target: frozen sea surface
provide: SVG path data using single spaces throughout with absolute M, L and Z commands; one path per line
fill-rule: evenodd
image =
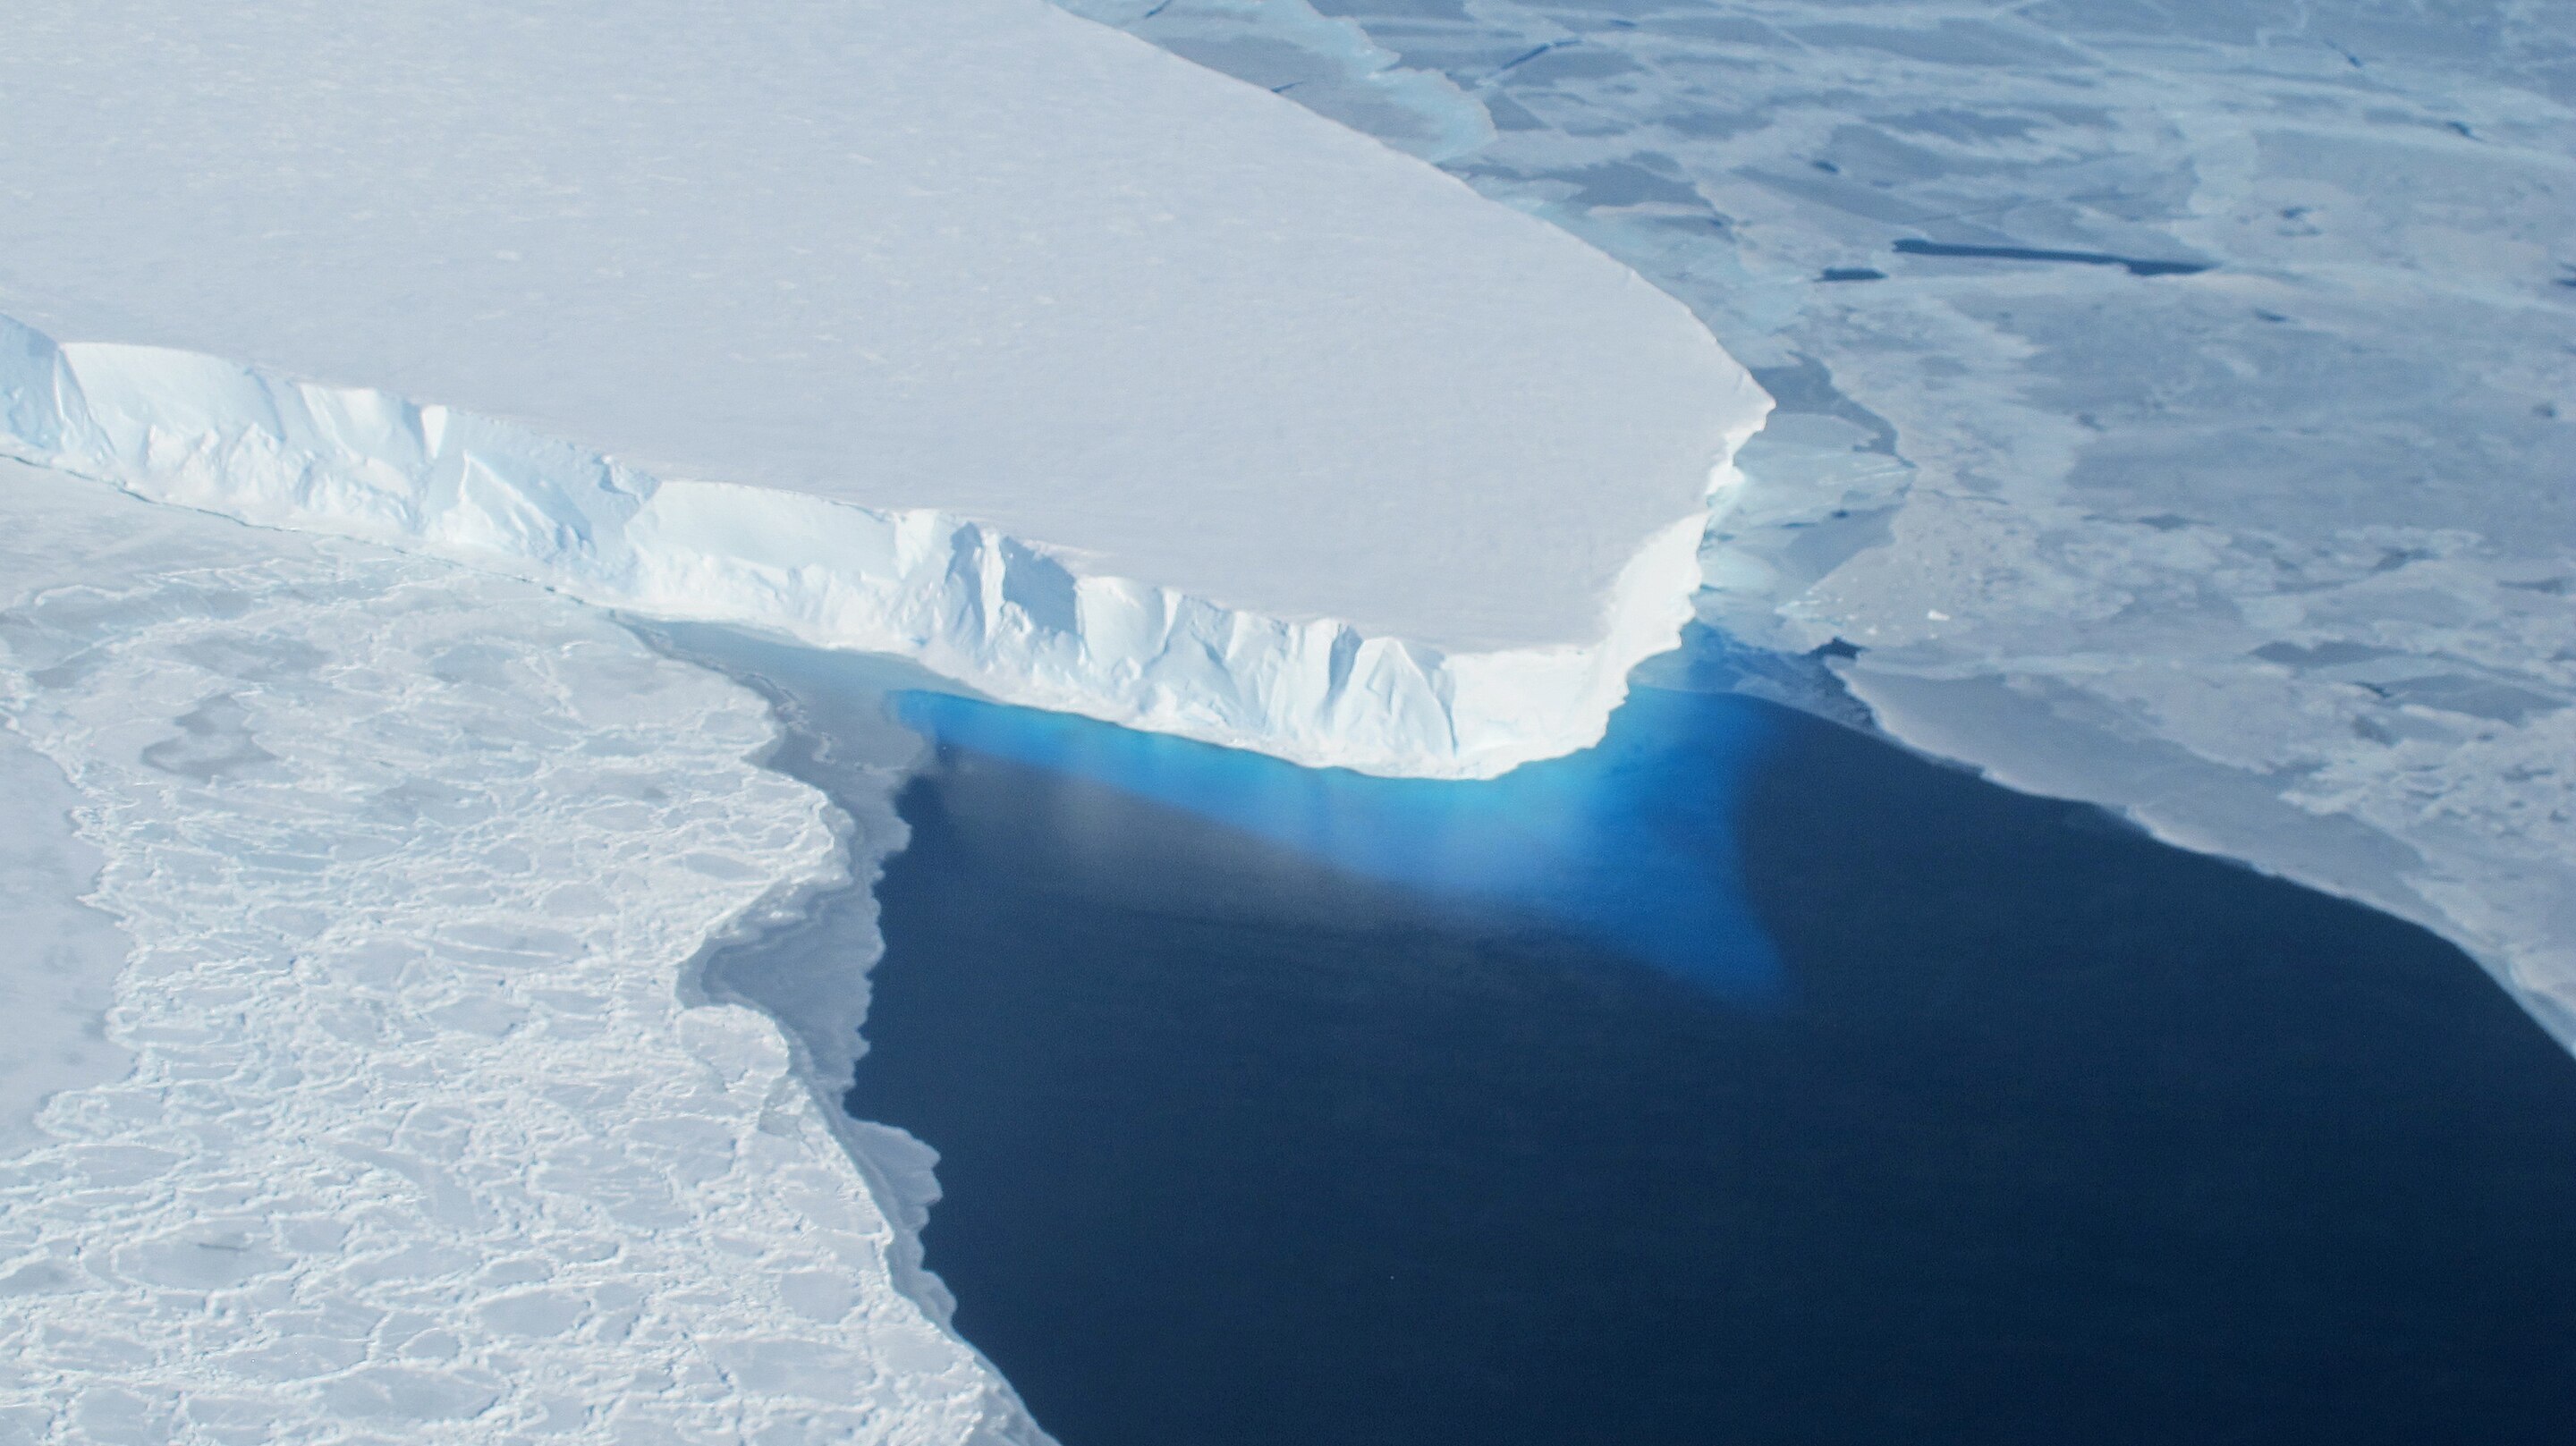
M 100 484 L 0 463 L 0 718 L 73 794 L 78 847 L 44 832 L 62 808 L 1 753 L 12 814 L 10 986 L 45 987 L 77 893 L 120 928 L 122 972 L 80 944 L 63 1002 L 27 1001 L 36 1060 L 59 1057 L 62 1010 L 113 989 L 104 1036 L 134 1067 L 91 1058 L 36 1117 L 37 1142 L 0 1158 L 0 1440 L 91 1442 L 1042 1442 L 1006 1385 L 944 1326 L 948 1303 L 898 1219 L 917 1220 L 916 1146 L 818 1107 L 779 1028 L 751 1008 L 700 999 L 694 964 L 713 938 L 847 875 L 887 842 L 806 786 L 754 765 L 775 731 L 757 696 L 650 650 L 606 617 L 523 584 L 338 540 L 296 538 L 129 499 Z
M 1690 304 L 1781 404 L 1746 456 L 1743 502 L 1710 537 L 1704 614 L 1748 642 L 1796 653 L 1839 642 L 1838 671 L 1888 731 L 2025 787 L 2107 803 L 2169 837 L 2366 900 L 2458 939 L 2561 1035 L 2576 1042 L 2576 515 L 2567 483 L 2576 466 L 2576 34 L 2564 5 L 2335 0 L 2210 3 L 1734 0 L 1322 0 L 1073 0 L 1073 7 L 1380 134 L 1600 246 Z

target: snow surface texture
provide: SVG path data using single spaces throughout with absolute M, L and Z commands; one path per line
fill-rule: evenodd
M 1331 764 L 1477 776 L 1595 740 L 1632 664 L 1678 638 L 1709 498 L 1769 403 L 1686 309 L 1590 247 L 1342 126 L 1034 0 L 791 0 L 752 11 L 707 1 L 212 6 L 177 0 L 103 0 L 13 17 L 0 75 L 11 108 L 0 158 L 0 311 L 67 345 L 62 366 L 23 334 L 0 390 L 24 457 L 236 515 L 414 546 L 660 613 L 761 623 L 841 646 L 901 649 L 994 695 Z
M 76 799 L 58 768 L 14 734 L 0 732 L 0 856 L 0 938 L 8 941 L 5 967 L 0 967 L 0 1017 L 9 1021 L 8 1047 L 0 1052 L 0 1159 L 36 1143 L 35 1112 L 44 1099 L 67 1088 L 113 1080 L 131 1069 L 131 1056 L 104 1037 L 101 1025 L 115 978 L 127 956 L 129 941 L 109 916 L 81 901 L 97 876 L 101 859 L 75 835 L 69 815 Z
M 1328 20 L 1297 0 L 1068 1 L 1213 65 L 1266 56 L 1248 78 L 1334 72 L 1340 81 L 1283 93 L 1330 97 L 1363 83 L 1418 107 L 1388 138 L 1473 134 L 1461 104 L 1485 110 L 1493 141 L 1436 153 L 1454 174 L 1594 242 L 1690 304 L 1781 404 L 1740 460 L 1748 484 L 1705 550 L 1704 615 L 1744 641 L 1797 654 L 1838 640 L 1860 651 L 1832 664 L 1890 734 L 2027 788 L 2110 804 L 2168 838 L 2371 902 L 2463 943 L 2572 1045 L 2576 1036 L 2576 347 L 2576 32 L 2565 4 L 2354 0 L 1833 4 L 1748 0 L 1327 0 Z
M 816 1103 L 776 1025 L 739 1005 L 691 1003 L 694 960 L 729 926 L 849 877 L 834 814 L 820 793 L 747 761 L 775 737 L 760 700 L 716 676 L 657 655 L 602 616 L 523 584 L 337 540 L 284 538 L 0 463 L 0 577 L 9 580 L 0 694 L 7 722 L 73 780 L 80 838 L 104 859 L 93 897 L 134 939 L 108 1030 L 137 1060 L 132 1077 L 59 1094 L 42 1113 L 48 1143 L 0 1163 L 0 1440 L 107 1442 L 1042 1442 L 1005 1385 L 946 1329 L 945 1294 L 917 1269 L 922 1147 Z

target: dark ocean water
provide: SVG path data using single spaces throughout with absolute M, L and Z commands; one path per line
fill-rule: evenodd
M 1488 785 L 1440 786 L 1315 773 L 1076 720 L 911 694 L 903 714 L 939 739 L 938 757 L 899 801 L 915 834 L 878 889 L 886 942 L 850 1108 L 913 1131 L 943 1153 L 927 1258 L 960 1298 L 957 1320 L 1068 1446 L 1438 1443 L 2557 1443 L 2576 1438 L 2576 1067 L 2460 953 L 2408 924 L 2147 840 L 2086 809 L 2022 797 L 1815 720 L 1733 696 L 1642 690 L 1600 750 Z

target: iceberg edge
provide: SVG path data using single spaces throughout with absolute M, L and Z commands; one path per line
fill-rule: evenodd
M 767 627 L 815 646 L 896 654 L 996 699 L 1279 756 L 1300 764 L 1398 776 L 1479 779 L 1597 743 L 1636 663 L 1677 646 L 1700 583 L 1697 549 L 1710 515 L 1737 486 L 1734 453 L 1762 424 L 1770 402 L 1749 384 L 1712 466 L 1706 503 L 1649 536 L 1614 581 L 1597 642 L 1457 653 L 1339 622 L 1264 616 L 1137 579 L 1084 574 L 1060 555 L 971 519 L 928 509 L 879 509 L 768 487 L 651 477 L 596 451 L 495 419 L 369 389 L 299 381 L 201 353 L 127 344 L 64 343 L 0 316 L 0 455 L 109 482 L 141 497 L 270 527 L 351 537 L 534 581 L 585 602 L 663 617 Z

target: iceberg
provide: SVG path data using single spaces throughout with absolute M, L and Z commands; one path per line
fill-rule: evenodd
M 760 624 L 828 645 L 897 651 L 993 696 L 1359 770 L 1477 777 L 1595 741 L 1635 662 L 1674 645 L 1698 582 L 1695 547 L 1769 401 L 1685 308 L 1591 248 L 1367 137 L 1035 0 L 783 4 L 752 14 L 699 0 L 549 8 L 362 3 L 330 13 L 218 14 L 171 0 L 116 0 L 17 30 L 0 66 L 12 104 L 0 281 L 0 446 L 19 458 L 259 523 L 358 536 L 518 575 L 593 601 L 673 616 Z

